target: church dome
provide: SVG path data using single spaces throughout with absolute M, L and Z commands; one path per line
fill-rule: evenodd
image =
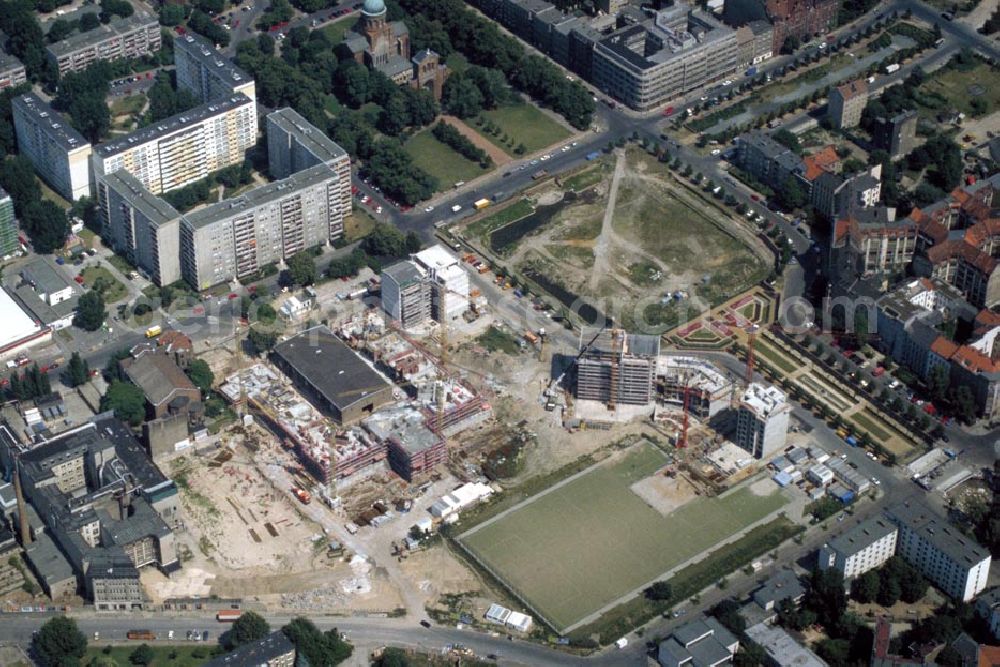
M 386 8 L 383 0 L 365 0 L 362 9 L 362 13 L 369 15 L 377 15 L 385 13 Z

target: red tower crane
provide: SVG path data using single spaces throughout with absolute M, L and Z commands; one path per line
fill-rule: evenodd
M 748 337 L 747 350 L 747 360 L 745 381 L 748 386 L 753 381 L 754 362 L 754 344 L 758 328 L 758 326 L 754 324 L 748 327 L 747 332 Z

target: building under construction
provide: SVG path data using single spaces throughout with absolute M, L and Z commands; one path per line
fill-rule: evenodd
M 685 393 L 687 393 L 687 409 L 692 416 L 705 420 L 725 409 L 731 404 L 734 388 L 733 382 L 723 374 L 710 362 L 700 358 L 684 356 L 660 356 L 657 362 L 657 386 L 662 402 L 682 409 L 685 403 Z
M 629 334 L 621 329 L 584 329 L 581 334 L 577 373 L 577 399 L 599 401 L 613 409 L 617 404 L 646 406 L 653 402 L 655 397 L 654 381 L 660 341 L 657 336 L 649 335 Z
M 490 403 L 478 396 L 474 390 L 460 380 L 428 380 L 419 389 L 418 396 L 428 424 L 434 432 L 446 437 L 453 436 L 486 420 L 493 414 Z

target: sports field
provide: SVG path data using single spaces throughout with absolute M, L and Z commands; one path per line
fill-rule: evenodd
M 780 494 L 756 495 L 746 486 L 717 498 L 697 498 L 666 516 L 647 505 L 629 486 L 659 470 L 667 462 L 662 454 L 650 444 L 642 443 L 614 462 L 601 464 L 554 491 L 537 496 L 514 511 L 479 526 L 460 538 L 463 544 L 559 630 L 563 630 L 629 592 L 653 580 L 783 506 L 787 500 Z

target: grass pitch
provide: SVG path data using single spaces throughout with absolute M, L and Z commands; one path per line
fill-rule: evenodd
M 413 136 L 405 145 L 404 149 L 412 158 L 415 165 L 437 179 L 439 191 L 448 190 L 455 182 L 468 181 L 488 172 L 490 168 L 484 169 L 477 163 L 466 158 L 434 137 L 430 130 L 425 130 Z
M 706 550 L 781 507 L 787 502 L 779 493 L 759 497 L 744 487 L 719 498 L 697 498 L 664 517 L 631 491 L 630 485 L 658 471 L 666 462 L 662 453 L 648 444 L 637 446 L 616 462 L 599 465 L 552 492 L 543 494 L 460 538 L 461 542 L 560 631 Z

